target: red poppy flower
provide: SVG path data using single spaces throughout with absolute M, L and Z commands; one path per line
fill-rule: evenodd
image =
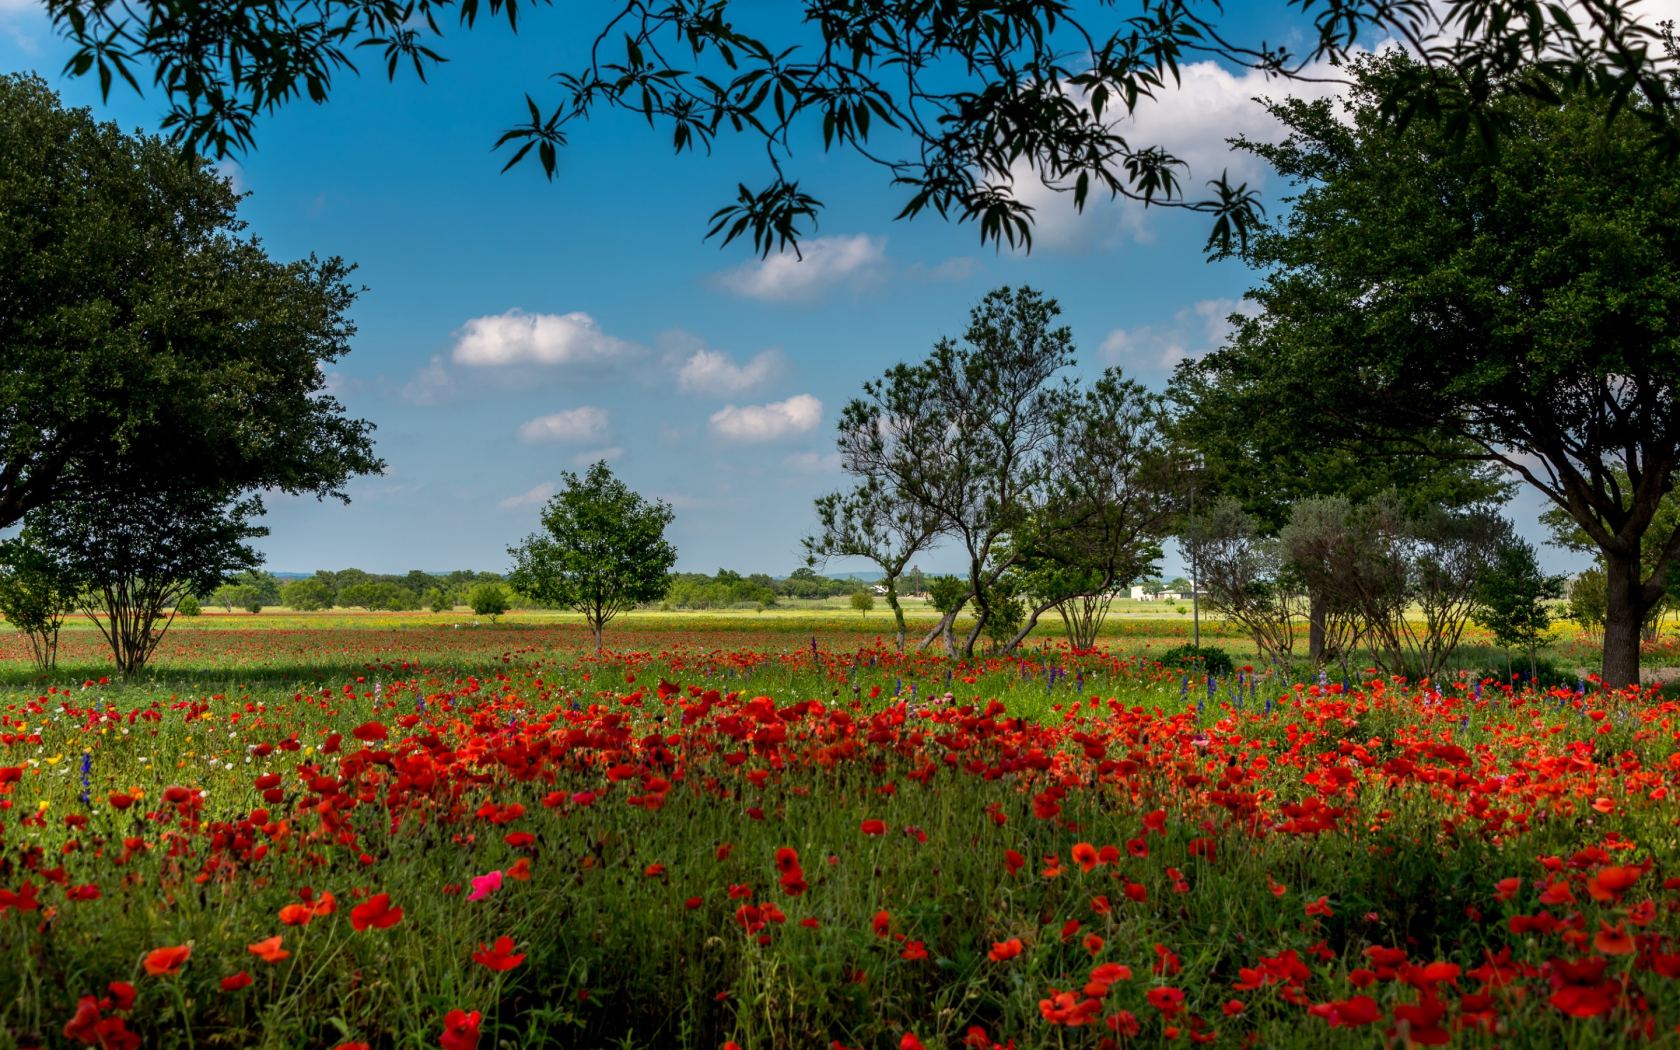
M 339 1045 L 333 1050 L 371 1050 L 370 1044 L 359 1042 L 348 1042 Z
M 1026 863 L 1024 856 L 1014 850 L 1005 850 L 1005 865 L 1009 875 L 1014 876 Z
M 914 961 L 927 958 L 929 954 L 926 950 L 923 941 L 909 941 L 900 953 L 901 957 L 907 960 Z
M 1636 950 L 1633 938 L 1625 932 L 1625 921 L 1619 921 L 1613 929 L 1605 922 L 1600 920 L 1601 930 L 1594 936 L 1593 943 L 1595 949 L 1605 955 L 1631 955 Z
M 1522 885 L 1523 880 L 1519 877 L 1511 877 L 1500 880 L 1496 883 L 1495 894 L 1496 898 L 1503 903 L 1507 903 L 1512 900 Z
M 291 953 L 281 948 L 283 936 L 277 935 L 248 946 L 248 951 L 269 964 L 277 963 L 289 957 Z
M 221 990 L 225 992 L 233 992 L 241 990 L 253 983 L 253 978 L 247 973 L 242 971 L 234 975 L 223 978 L 220 982 Z
M 666 867 L 661 863 L 651 863 L 644 868 L 644 876 L 652 878 L 661 876 L 665 873 Z
M 381 893 L 373 896 L 351 910 L 351 921 L 353 929 L 359 932 L 369 928 L 386 929 L 394 925 L 403 918 L 403 908 L 391 908 L 389 894 Z
M 129 794 L 121 793 L 114 793 L 109 796 L 108 800 L 111 806 L 119 810 L 126 810 L 134 804 L 135 798 Z
M 480 1035 L 478 1028 L 481 1018 L 480 1011 L 465 1012 L 458 1010 L 448 1012 L 444 1020 L 445 1030 L 439 1041 L 444 1050 L 476 1050 Z
M 1019 956 L 1023 950 L 1022 942 L 1017 938 L 1011 938 L 1003 942 L 995 942 L 988 953 L 988 958 L 995 962 L 999 962 L 1011 960 Z
M 299 926 L 310 924 L 316 912 L 309 906 L 302 904 L 290 904 L 281 908 L 278 914 L 279 919 L 284 925 Z
M 876 912 L 871 921 L 872 928 L 876 937 L 883 937 L 887 935 L 891 926 L 891 917 L 888 911 L 883 910 Z
M 777 850 L 775 856 L 775 864 L 778 871 L 783 874 L 796 873 L 801 870 L 797 851 L 790 847 L 782 847 Z
M 1161 986 L 1147 990 L 1146 999 L 1150 1004 L 1169 1018 L 1181 1011 L 1185 996 L 1182 990 L 1167 986 Z
M 520 881 L 530 881 L 531 877 L 530 858 L 521 857 L 504 872 L 505 876 Z
M 156 976 L 176 975 L 189 959 L 193 949 L 189 945 L 158 948 L 148 953 L 143 960 L 143 966 L 147 973 Z
M 1084 872 L 1091 872 L 1097 865 L 1097 849 L 1089 843 L 1081 842 L 1072 846 L 1071 855 L 1073 862 L 1079 865 Z
M 125 1012 L 132 1009 L 137 992 L 134 986 L 127 982 L 111 982 L 108 986 L 108 991 L 114 1005 L 115 1010 Z
M 494 971 L 504 972 L 519 966 L 525 958 L 525 954 L 512 954 L 515 943 L 511 937 L 503 936 L 496 939 L 494 947 L 488 948 L 481 942 L 479 946 L 479 951 L 474 953 L 472 957 L 475 961 Z
M 382 741 L 388 739 L 388 730 L 384 725 L 378 722 L 369 722 L 361 725 L 352 730 L 352 736 L 361 741 L 366 742 Z
M 861 822 L 860 829 L 863 834 L 871 836 L 877 836 L 884 835 L 887 829 L 886 823 L 882 820 L 870 818 Z

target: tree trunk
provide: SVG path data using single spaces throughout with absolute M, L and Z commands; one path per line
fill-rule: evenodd
M 923 638 L 916 648 L 917 653 L 923 651 L 943 634 L 947 632 L 949 622 L 952 617 L 951 613 L 942 613 L 941 619 Z
M 888 575 L 886 579 L 886 600 L 895 617 L 896 625 L 896 640 L 898 652 L 902 654 L 904 650 L 906 639 L 906 624 L 905 617 L 896 592 L 896 577 Z
M 1037 623 L 1043 612 L 1053 607 L 1056 603 L 1048 602 L 1032 610 L 1024 625 L 1012 639 L 1000 650 L 1005 655 L 1015 650 L 1030 634 L 1035 628 Z M 1069 632 L 1071 648 L 1071 626 Z
M 1638 557 L 1605 551 L 1607 598 L 1604 629 L 1601 674 L 1604 684 L 1612 689 L 1639 684 L 1639 667 L 1641 628 L 1648 606 L 1645 600 L 1645 588 Z
M 1314 665 L 1324 662 L 1326 637 L 1327 602 L 1321 593 L 1309 592 L 1309 659 Z

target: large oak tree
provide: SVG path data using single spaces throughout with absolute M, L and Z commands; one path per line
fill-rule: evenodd
M 357 293 L 348 282 L 350 268 L 340 260 L 273 261 L 236 216 L 239 197 L 209 163 L 157 137 L 128 135 L 80 110 L 66 109 L 40 79 L 28 76 L 0 76 L 0 528 L 18 522 L 31 508 L 92 497 L 115 483 L 223 493 L 261 489 L 340 496 L 349 477 L 379 470 L 367 422 L 349 418 L 326 389 L 325 369 L 347 352 L 354 329 L 346 314 Z
M 1680 530 L 1668 530 L 1654 571 L 1641 571 L 1640 551 L 1680 459 L 1680 342 L 1680 169 L 1652 157 L 1638 105 L 1612 117 L 1586 95 L 1555 107 L 1508 93 L 1495 112 L 1505 129 L 1496 150 L 1446 121 L 1419 118 L 1398 129 L 1381 112 L 1388 83 L 1415 72 L 1408 59 L 1392 56 L 1359 64 L 1359 84 L 1342 115 L 1329 103 L 1290 102 L 1273 108 L 1291 131 L 1282 145 L 1247 144 L 1301 188 L 1286 217 L 1252 243 L 1245 257 L 1269 275 L 1250 295 L 1264 312 L 1243 324 L 1231 345 L 1190 367 L 1271 410 L 1272 425 L 1288 425 L 1299 442 L 1482 459 L 1518 475 L 1566 511 L 1601 552 L 1610 578 L 1602 677 L 1616 687 L 1638 681 L 1639 626 L 1647 609 L 1662 597 L 1673 558 L 1680 556 Z

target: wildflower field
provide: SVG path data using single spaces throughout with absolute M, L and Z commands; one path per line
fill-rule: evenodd
M 1680 1043 L 1680 872 L 1675 863 L 1676 706 L 1655 692 L 1515 691 L 1501 681 L 1301 680 L 1264 668 L 1214 682 L 1162 668 L 1124 640 L 1079 655 L 1046 643 L 1018 656 L 965 663 L 891 652 L 868 635 L 639 630 L 621 634 L 617 652 L 582 652 L 583 630 L 328 625 L 235 630 L 207 625 L 175 635 L 154 670 L 134 684 L 106 680 L 72 631 L 63 672 L 38 677 L 8 647 L 0 736 L 0 1047 L 519 1047 L 870 1048 L 1218 1046 L 1655 1047 Z

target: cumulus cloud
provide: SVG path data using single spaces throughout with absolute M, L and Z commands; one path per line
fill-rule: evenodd
M 574 467 L 585 468 L 603 460 L 610 462 L 622 458 L 625 452 L 624 447 L 613 447 L 596 449 L 578 453 L 572 457 L 571 462 Z
M 823 403 L 810 394 L 800 394 L 783 401 L 757 406 L 743 406 L 727 405 L 708 418 L 712 433 L 731 440 L 746 442 L 774 441 L 806 433 L 816 428 L 822 420 Z
M 497 505 L 498 509 L 505 511 L 537 506 L 541 505 L 554 495 L 558 486 L 553 482 L 542 482 L 523 494 L 501 500 Z
M 1255 316 L 1259 308 L 1253 301 L 1218 298 L 1199 301 L 1177 312 L 1172 324 L 1111 329 L 1101 345 L 1101 352 L 1110 363 L 1127 363 L 1134 369 L 1147 371 L 1171 369 L 1178 361 L 1202 356 L 1224 344 L 1234 329 L 1228 318 L 1233 314 Z
M 861 234 L 853 236 L 821 237 L 802 243 L 799 254 L 789 250 L 712 275 L 713 284 L 737 295 L 769 302 L 814 303 L 822 301 L 831 289 L 842 286 L 860 291 L 883 280 L 888 268 L 885 252 L 886 239 Z
M 418 371 L 413 379 L 399 389 L 400 398 L 407 403 L 424 406 L 438 404 L 453 398 L 458 390 L 458 385 L 443 363 L 441 356 L 434 356 L 428 365 Z
M 740 396 L 756 392 L 766 387 L 785 372 L 786 359 L 780 348 L 772 347 L 761 351 L 744 365 L 737 364 L 730 353 L 701 346 L 684 360 L 677 372 L 679 389 L 685 392 L 711 395 L 721 397 Z
M 638 356 L 642 349 L 638 344 L 606 334 L 588 313 L 574 312 L 562 315 L 533 313 L 513 308 L 501 314 L 470 319 L 458 332 L 452 358 L 456 363 L 476 367 L 493 367 L 526 364 L 599 368 Z
M 522 424 L 517 431 L 521 441 L 531 444 L 550 442 L 576 443 L 598 441 L 606 438 L 609 432 L 609 410 L 594 406 L 583 406 L 537 417 Z
M 825 455 L 813 451 L 793 454 L 783 458 L 783 465 L 799 473 L 832 473 L 841 470 L 841 458 L 838 452 Z

